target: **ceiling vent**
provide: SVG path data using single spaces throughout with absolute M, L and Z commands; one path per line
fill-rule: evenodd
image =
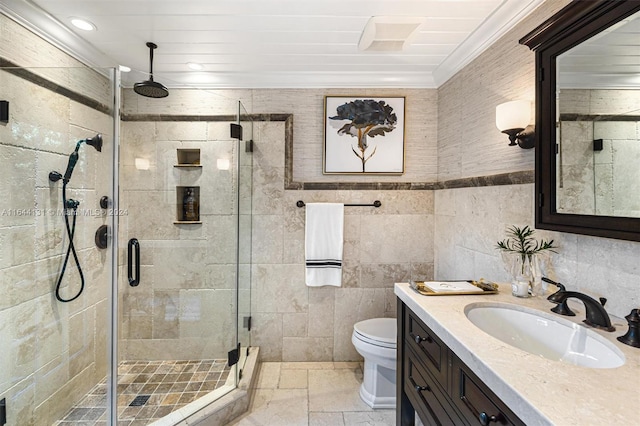
M 409 44 L 410 39 L 417 33 L 419 28 L 426 18 L 418 17 L 375 16 L 370 18 L 365 27 L 358 43 L 358 50 L 363 51 L 367 51 L 398 52 L 404 50 Z

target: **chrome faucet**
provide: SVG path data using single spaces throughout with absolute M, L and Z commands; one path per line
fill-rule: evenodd
M 586 317 L 584 321 L 587 325 L 610 332 L 615 331 L 615 327 L 612 326 L 609 316 L 604 307 L 607 298 L 599 298 L 599 302 L 588 295 L 579 292 L 571 291 L 567 291 L 565 287 L 561 283 L 557 283 L 545 277 L 541 278 L 545 281 L 558 286 L 559 290 L 547 297 L 548 300 L 558 305 L 550 310 L 559 314 L 572 316 L 576 315 L 567 306 L 566 301 L 570 298 L 576 298 L 582 301 L 585 307 L 586 313 Z

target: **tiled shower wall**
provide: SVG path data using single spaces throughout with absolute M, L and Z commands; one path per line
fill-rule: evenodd
M 640 162 L 640 122 L 611 118 L 601 119 L 600 115 L 640 115 L 640 90 L 604 90 L 562 89 L 559 107 L 561 114 L 579 115 L 576 120 L 561 120 L 561 131 L 560 158 L 561 168 L 560 194 L 558 210 L 563 212 L 620 216 L 640 216 L 640 195 L 635 189 L 640 179 L 640 170 L 637 166 Z M 603 149 L 597 152 L 592 149 L 594 139 L 603 139 Z
M 640 217 L 640 195 L 635 189 L 640 181 L 640 170 L 637 166 L 640 162 L 640 122 L 632 121 L 588 121 L 586 118 L 574 121 L 562 121 L 560 127 L 563 141 L 560 145 L 558 195 L 558 211 L 565 213 L 592 214 L 612 216 Z M 593 144 L 596 139 L 602 140 L 602 150 L 594 151 Z
M 112 138 L 113 123 L 109 116 L 6 71 L 0 71 L 0 99 L 10 101 L 10 121 L 0 124 L 0 281 L 4 292 L 0 302 L 0 341 L 4 345 L 0 361 L 0 396 L 7 399 L 8 424 L 50 425 L 62 416 L 76 400 L 106 375 L 108 293 L 110 286 L 110 263 L 105 251 L 97 249 L 94 243 L 94 232 L 102 224 L 109 223 L 109 219 L 99 207 L 99 198 L 110 193 Z M 68 197 L 81 201 L 75 240 L 86 283 L 82 297 L 70 303 L 57 302 L 53 294 L 68 241 L 62 214 L 61 182 L 49 183 L 47 174 L 54 169 L 63 173 L 77 140 L 94 136 L 98 131 L 104 134 L 104 150 L 101 154 L 86 145 L 80 149 L 80 158 L 69 186 Z M 27 65 L 50 66 L 70 66 L 78 63 L 0 14 L 0 57 Z M 33 70 L 61 85 L 103 102 L 110 98 L 110 86 L 107 78 L 90 70 L 58 69 Z M 63 296 L 70 297 L 79 287 L 79 278 L 75 267 L 70 260 L 62 289 Z
M 527 47 L 517 44 L 520 38 L 569 2 L 565 1 L 547 1 L 515 29 L 508 33 L 438 89 L 438 176 L 440 180 L 478 175 L 534 169 L 534 150 L 523 150 L 517 147 L 509 147 L 507 137 L 495 128 L 495 106 L 502 102 L 519 99 L 534 99 L 535 78 L 534 67 L 534 55 Z M 507 273 L 503 272 L 495 242 L 504 238 L 505 228 L 510 225 L 534 225 L 534 184 L 438 190 L 435 197 L 435 274 L 438 279 L 466 277 L 508 279 Z M 640 254 L 640 243 L 554 232 L 537 231 L 537 236 L 554 239 L 559 246 L 558 253 L 552 255 L 548 276 L 565 284 L 570 288 L 585 292 L 595 297 L 608 297 L 607 310 L 619 316 L 626 315 L 640 304 L 640 266 L 637 261 Z
M 229 138 L 229 122 L 137 122 L 123 121 L 121 128 L 121 208 L 128 210 L 120 222 L 123 252 L 129 238 L 137 238 L 140 242 L 141 264 L 140 284 L 136 287 L 129 286 L 126 277 L 120 280 L 120 295 L 122 302 L 121 356 L 122 360 L 224 358 L 235 345 L 237 196 L 234 160 L 238 155 L 236 141 Z M 200 186 L 200 224 L 177 224 L 177 186 Z M 178 149 L 199 149 L 201 168 L 176 168 Z M 219 158 L 231 160 L 231 170 L 217 170 L 216 163 Z M 136 158 L 150 161 L 148 170 L 135 168 Z

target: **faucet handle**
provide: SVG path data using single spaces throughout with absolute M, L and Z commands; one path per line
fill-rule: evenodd
M 625 317 L 628 322 L 629 328 L 626 334 L 622 336 L 616 337 L 619 341 L 630 346 L 640 348 L 640 309 L 632 309 L 631 313 Z
M 604 307 L 607 301 L 607 299 L 603 297 L 599 297 L 599 300 L 602 306 Z
M 562 283 L 556 282 L 546 277 L 542 277 L 542 280 L 558 287 L 558 291 L 548 296 L 547 300 L 557 304 L 551 311 L 558 314 L 566 316 L 575 316 L 576 314 L 569 308 L 567 303 L 567 299 L 561 297 L 561 293 L 566 292 L 566 287 Z
M 559 291 L 566 291 L 566 288 L 562 283 L 556 282 L 546 277 L 542 277 L 541 279 L 546 282 L 554 285 L 558 287 Z

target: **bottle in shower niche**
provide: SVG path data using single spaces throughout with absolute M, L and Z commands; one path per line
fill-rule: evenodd
M 199 221 L 199 205 L 197 199 L 196 200 L 195 188 L 191 187 L 187 187 L 184 189 L 183 204 L 183 221 Z

